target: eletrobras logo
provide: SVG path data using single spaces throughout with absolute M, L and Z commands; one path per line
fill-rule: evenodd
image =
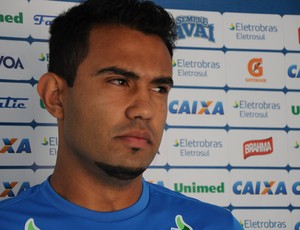
M 267 219 L 269 220 L 263 220 L 249 219 L 245 219 L 240 221 L 241 225 L 244 229 L 287 229 L 288 224 L 287 221 L 282 221 Z
M 233 213 L 238 220 L 239 220 L 241 225 L 242 225 L 243 229 L 260 229 L 264 230 L 269 229 L 285 229 L 290 230 L 292 226 L 290 222 L 290 213 L 288 210 L 272 209 L 271 208 L 267 210 L 267 211 L 263 209 L 258 209 L 238 210 L 234 210 Z
M 205 39 L 209 41 L 210 42 L 215 42 L 214 31 L 214 24 L 209 23 L 209 19 L 207 17 L 199 16 L 185 15 L 181 15 L 183 16 L 177 16 L 175 19 L 177 27 L 177 31 L 178 39 L 185 39 L 188 37 L 192 37 L 196 38 Z
M 208 77 L 208 70 L 213 69 L 219 69 L 220 67 L 220 62 L 213 62 L 202 60 L 193 61 L 188 59 L 179 58 L 175 61 L 173 61 L 173 67 L 177 67 L 177 76 L 180 77 Z
M 259 101 L 245 100 L 236 100 L 234 104 L 233 108 L 238 109 L 239 109 L 239 114 L 241 118 L 261 118 L 265 119 L 269 118 L 269 111 L 278 110 L 282 109 L 280 103 L 275 102 L 270 102 L 263 100 Z
M 282 20 L 280 15 L 253 14 L 252 14 L 240 13 L 223 13 L 224 27 L 226 46 L 230 47 L 249 48 L 255 48 L 262 47 L 266 49 L 268 48 L 277 49 L 282 49 L 284 46 L 282 26 Z
M 50 155 L 57 155 L 58 139 L 58 137 L 56 136 L 44 136 L 43 141 L 41 144 L 43 146 L 48 148 L 49 154 Z
M 273 139 L 271 136 L 270 138 L 259 140 L 250 140 L 243 143 L 243 153 L 244 159 L 247 159 L 249 157 L 257 155 L 265 155 L 273 153 Z
M 210 150 L 215 148 L 219 149 L 223 147 L 223 145 L 222 141 L 214 140 L 209 140 L 205 139 L 203 140 L 191 139 L 181 138 L 179 139 L 175 139 L 173 146 L 177 147 L 175 148 L 180 148 L 180 156 L 185 157 L 206 157 L 210 156 Z
M 278 32 L 278 26 L 276 25 L 257 23 L 246 23 L 238 21 L 237 22 L 231 23 L 229 27 L 229 30 L 234 31 L 237 33 L 235 35 L 237 40 L 266 40 L 266 37 L 268 33 L 274 33 Z

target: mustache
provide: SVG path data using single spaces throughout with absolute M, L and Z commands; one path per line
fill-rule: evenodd
M 118 134 L 124 134 L 129 133 L 133 130 L 138 130 L 143 131 L 149 134 L 150 137 L 154 137 L 156 135 L 154 135 L 155 133 L 152 127 L 147 123 L 143 121 L 134 121 L 125 125 L 115 128 L 114 133 Z

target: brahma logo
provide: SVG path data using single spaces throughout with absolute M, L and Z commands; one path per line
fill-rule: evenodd
M 244 159 L 246 159 L 249 157 L 257 155 L 262 155 L 271 154 L 273 151 L 273 141 L 272 137 L 269 138 L 261 140 L 254 140 L 246 141 L 243 145 L 243 151 Z
M 191 102 L 187 100 L 183 100 L 181 103 L 179 100 L 174 100 L 169 103 L 169 112 L 173 114 L 188 114 L 209 115 L 215 115 L 219 114 L 220 115 L 224 115 L 224 112 L 223 103 L 219 101 L 215 103 L 212 102 L 214 101 L 193 101 Z
M 12 191 L 18 187 L 16 186 L 20 184 L 21 183 L 14 181 L 12 182 L 2 182 L 2 184 L 4 188 L 4 190 L 0 193 L 0 197 L 14 197 L 24 191 L 30 187 L 30 183 L 28 182 L 22 182 L 21 186 L 20 187 L 17 192 Z
M 250 181 L 246 181 L 245 183 L 242 181 L 238 181 L 233 184 L 233 193 L 239 195 L 248 195 L 246 194 L 253 195 L 277 195 L 281 194 L 283 195 L 287 195 L 287 191 L 286 186 L 284 181 L 279 181 L 281 182 L 276 183 L 276 181 L 258 181 L 254 182 Z
M 193 16 L 179 16 L 174 20 L 176 20 L 177 30 L 178 39 L 186 39 L 187 37 L 191 37 L 207 39 L 210 43 L 211 42 L 215 43 L 214 32 L 214 24 L 209 24 L 208 20 L 209 19 L 205 17 Z
M 28 138 L 24 138 L 20 140 L 22 141 L 17 142 L 18 138 L 2 138 L 3 143 L 4 145 L 0 150 L 0 154 L 7 153 L 23 153 L 23 152 L 27 153 L 31 153 L 31 148 L 30 143 Z M 16 150 L 12 147 L 15 146 L 16 146 Z

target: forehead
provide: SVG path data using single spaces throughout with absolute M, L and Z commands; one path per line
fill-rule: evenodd
M 141 71 L 141 68 L 152 68 L 157 71 L 164 72 L 159 74 L 169 75 L 172 72 L 171 57 L 165 44 L 160 37 L 153 35 L 148 35 L 136 30 L 134 30 L 124 26 L 119 26 L 112 25 L 108 26 L 101 26 L 95 27 L 91 30 L 89 38 L 89 45 L 88 54 L 84 61 L 96 65 L 104 67 L 111 66 L 120 66 L 131 70 L 135 67 L 135 71 Z

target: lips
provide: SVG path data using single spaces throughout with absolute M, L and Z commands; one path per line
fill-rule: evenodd
M 135 131 L 130 131 L 126 133 L 120 135 L 116 137 L 118 139 L 124 142 L 129 146 L 135 148 L 144 148 L 152 144 L 152 137 L 150 133 L 151 132 L 139 130 L 133 130 Z

